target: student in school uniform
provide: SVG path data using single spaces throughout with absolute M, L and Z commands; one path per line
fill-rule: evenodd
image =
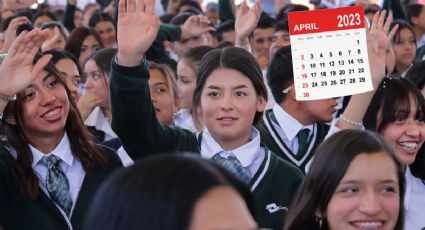
M 194 106 L 202 113 L 206 127 L 203 132 L 196 134 L 184 129 L 159 124 L 154 112 L 148 88 L 149 73 L 144 54 L 156 37 L 159 27 L 159 19 L 153 13 L 153 0 L 145 1 L 146 7 L 139 7 L 144 1 L 128 1 L 127 6 L 136 6 L 125 9 L 125 2 L 121 0 L 119 5 L 118 34 L 118 53 L 112 64 L 110 85 L 113 114 L 113 128 L 121 139 L 124 148 L 131 157 L 135 159 L 162 152 L 188 151 L 198 153 L 203 157 L 217 161 L 250 186 L 255 198 L 256 208 L 253 215 L 260 227 L 281 228 L 284 215 L 289 207 L 292 198 L 302 179 L 302 173 L 289 163 L 278 158 L 262 144 L 259 132 L 252 125 L 261 115 L 266 103 L 267 94 L 262 80 L 261 71 L 253 56 L 243 49 L 232 47 L 214 50 L 208 53 L 200 63 L 198 80 L 194 93 Z
M 279 49 L 275 54 L 269 66 L 267 76 L 267 81 L 277 104 L 271 109 L 267 110 L 257 126 L 261 133 L 264 143 L 274 152 L 279 156 L 295 165 L 305 172 L 305 168 L 307 164 L 313 156 L 315 150 L 325 137 L 329 129 L 329 125 L 326 123 L 331 121 L 337 102 L 335 98 L 310 101 L 297 101 L 295 97 L 294 84 L 294 77 L 292 63 L 291 46 L 286 46 Z
M 316 148 L 325 138 L 329 133 L 333 133 L 342 128 L 353 127 L 358 128 L 363 124 L 354 121 L 361 120 L 373 95 L 374 91 L 357 95 L 353 95 L 351 100 L 343 114 L 337 119 L 333 119 L 333 114 L 336 110 L 337 102 L 336 98 L 308 101 L 297 101 L 295 96 L 293 67 L 292 64 L 291 47 L 287 46 L 279 49 L 274 56 L 268 68 L 267 80 L 277 104 L 271 109 L 266 111 L 262 119 L 257 125 L 261 133 L 264 143 L 274 152 L 279 156 L 295 165 L 305 172 L 308 170 L 308 166 L 312 159 Z M 382 60 L 385 60 L 385 56 L 381 53 L 375 53 L 375 50 L 370 49 L 370 63 L 372 81 L 375 86 L 378 85 L 385 73 L 381 71 Z M 375 21 L 377 25 L 379 20 L 379 27 L 374 27 L 370 34 L 375 38 L 369 40 L 369 44 L 379 42 L 378 36 L 382 33 L 383 41 L 388 41 L 388 37 L 392 37 L 396 28 L 393 29 L 391 34 L 387 36 L 391 19 L 391 17 L 384 25 L 383 16 L 376 15 Z M 325 123 L 333 121 L 332 127 Z M 378 62 L 378 64 L 372 64 Z
M 64 80 L 60 77 L 60 73 L 49 60 L 52 56 L 46 55 L 36 58 L 33 65 L 34 58 L 41 44 L 49 35 L 44 31 L 36 29 L 30 32 L 23 32 L 16 40 L 9 51 L 6 58 L 0 68 L 0 78 L 3 83 L 0 87 L 0 109 L 3 123 L 6 128 L 7 142 L 0 143 L 0 225 L 6 229 L 81 229 L 86 217 L 89 205 L 100 185 L 107 176 L 122 165 L 115 152 L 110 149 L 95 145 L 86 129 Z

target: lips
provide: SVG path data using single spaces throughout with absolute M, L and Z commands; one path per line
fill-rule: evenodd
M 56 107 L 56 108 L 49 110 L 45 113 L 41 115 L 41 118 L 48 121 L 54 121 L 60 119 L 62 115 L 62 107 Z
M 221 125 L 231 125 L 237 120 L 238 120 L 237 118 L 228 116 L 224 116 L 226 117 L 221 117 L 217 118 L 217 119 Z
M 408 153 L 410 153 L 415 154 L 418 150 L 419 144 L 416 142 L 398 142 L 398 145 L 404 150 Z
M 384 222 L 382 221 L 357 221 L 355 222 L 351 222 L 350 224 L 355 227 L 357 228 L 364 229 L 381 229 L 381 228 L 384 224 Z

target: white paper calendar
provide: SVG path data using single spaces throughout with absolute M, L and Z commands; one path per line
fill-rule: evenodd
M 288 13 L 294 75 L 294 84 L 297 100 L 315 100 L 356 94 L 373 90 L 373 86 L 371 81 L 366 39 L 366 35 L 364 11 L 362 6 L 339 8 L 322 10 L 295 12 Z

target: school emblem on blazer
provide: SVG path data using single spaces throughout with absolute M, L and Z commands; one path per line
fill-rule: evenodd
M 288 208 L 283 206 L 279 206 L 274 203 L 270 203 L 272 204 L 268 204 L 266 207 L 266 208 L 269 212 L 270 213 L 274 213 L 280 210 L 288 211 Z

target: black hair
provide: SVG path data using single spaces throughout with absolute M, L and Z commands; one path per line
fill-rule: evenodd
M 294 78 L 292 59 L 291 46 L 285 46 L 278 49 L 269 64 L 267 71 L 267 81 L 272 94 L 274 99 L 277 103 L 281 103 L 284 99 L 285 95 L 282 91 L 286 89 L 294 83 Z
M 408 22 L 413 26 L 412 19 L 410 18 L 415 17 L 419 17 L 424 6 L 425 5 L 417 3 L 415 4 L 409 4 L 406 6 L 405 7 L 406 14 Z
M 76 65 L 80 76 L 82 76 L 82 73 L 77 60 L 74 55 L 69 52 L 64 50 L 60 51 L 56 50 L 51 50 L 43 52 L 43 55 L 50 54 L 52 55 L 52 58 L 49 60 L 54 64 L 58 64 L 56 63 L 63 59 L 70 59 Z
M 405 76 L 405 78 L 415 85 L 419 90 L 422 90 L 425 86 L 425 61 L 420 61 L 411 66 Z
M 219 42 L 223 40 L 222 35 L 223 33 L 231 31 L 235 31 L 235 21 L 234 19 L 230 19 L 223 22 L 222 22 L 216 26 L 216 30 L 214 33 L 214 34 L 217 38 Z
M 179 26 L 184 24 L 189 17 L 197 14 L 190 12 L 181 12 L 183 13 L 179 13 L 172 18 L 170 22 L 170 24 L 177 25 Z
M 38 12 L 31 18 L 31 22 L 34 23 L 35 23 L 36 20 L 40 17 L 45 16 L 49 17 L 52 21 L 57 21 L 57 19 L 55 15 L 49 11 L 47 10 L 43 10 Z
M 307 6 L 299 4 L 288 4 L 280 10 L 279 11 L 276 16 L 276 18 L 278 21 L 289 18 L 288 17 L 288 13 L 290 12 L 301 11 L 308 11 L 309 9 Z
M 260 16 L 260 18 L 256 27 L 251 33 L 249 37 L 250 38 L 252 38 L 254 34 L 255 29 L 263 29 L 274 28 L 274 23 L 275 25 L 276 20 L 267 14 L 268 13 L 262 12 Z
M 247 186 L 216 163 L 192 154 L 168 154 L 166 155 L 159 155 L 137 162 L 132 166 L 118 170 L 115 174 L 108 178 L 100 188 L 90 208 L 84 229 L 99 230 L 125 229 L 130 230 L 134 229 L 177 230 L 184 230 L 189 229 L 195 205 L 201 198 L 214 188 L 225 186 L 231 188 L 243 199 L 252 214 L 253 208 L 253 197 Z
M 285 31 L 289 32 L 289 28 L 288 19 L 284 19 L 279 21 L 275 24 L 274 28 L 275 30 L 275 32 L 280 31 Z
M 202 9 L 198 2 L 193 0 L 181 0 L 180 3 L 177 8 L 177 12 L 180 13 L 181 13 L 180 9 L 184 6 L 188 6 L 191 7 L 191 11 L 196 14 L 202 14 Z M 188 11 L 184 11 L 182 12 L 186 12 Z
M 116 29 L 116 25 L 115 21 L 112 17 L 112 16 L 107 13 L 101 12 L 95 12 L 91 17 L 89 21 L 89 26 L 93 28 L 95 28 L 96 24 L 100 23 L 98 22 L 103 22 L 103 21 L 107 22 L 111 22 L 114 26 Z

